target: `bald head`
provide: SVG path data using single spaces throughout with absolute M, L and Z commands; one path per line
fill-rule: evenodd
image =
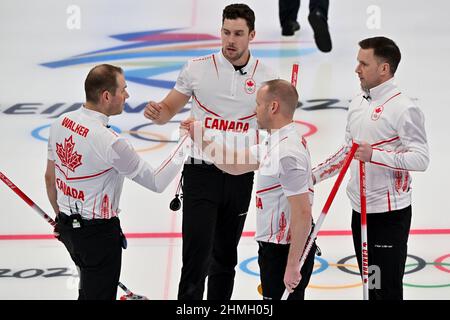
M 107 91 L 114 95 L 116 90 L 118 86 L 117 79 L 117 74 L 123 74 L 123 70 L 119 67 L 107 64 L 104 64 L 96 66 L 90 70 L 85 81 L 86 102 L 99 103 L 99 98 L 103 91 Z
M 275 101 L 279 103 L 280 107 L 280 111 L 285 117 L 292 118 L 298 103 L 298 94 L 296 88 L 289 82 L 285 80 L 280 79 L 276 79 L 265 82 L 261 88 L 263 90 L 265 90 L 265 94 L 266 102 Z

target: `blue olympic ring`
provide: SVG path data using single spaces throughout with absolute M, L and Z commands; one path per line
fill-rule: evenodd
M 253 271 L 248 268 L 248 264 L 259 258 L 257 257 L 252 257 L 243 261 L 239 264 L 239 268 L 244 272 L 254 276 L 258 276 L 260 275 L 258 271 L 258 273 Z
M 258 259 L 258 257 L 252 257 L 243 261 L 239 264 L 239 268 L 244 272 L 251 275 L 256 276 L 260 276 L 259 272 L 252 271 L 248 266 L 253 261 Z M 315 259 L 316 260 L 320 263 L 320 267 L 312 272 L 312 274 L 315 274 L 320 273 L 324 271 L 329 268 L 329 263 L 324 259 L 316 256 Z

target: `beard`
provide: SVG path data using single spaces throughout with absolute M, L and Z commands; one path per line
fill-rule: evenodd
M 237 51 L 232 51 L 230 52 L 226 47 L 223 51 L 224 56 L 231 62 L 237 61 L 237 60 L 241 59 L 244 53 L 244 51 L 239 52 L 236 48 L 232 48 L 236 50 Z

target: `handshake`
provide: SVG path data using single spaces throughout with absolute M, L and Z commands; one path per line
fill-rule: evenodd
M 202 126 L 202 122 L 200 121 L 195 120 L 195 118 L 190 117 L 185 120 L 181 121 L 179 129 L 180 131 L 180 138 L 184 136 L 189 134 L 191 138 L 195 143 L 196 139 L 203 140 L 204 129 Z

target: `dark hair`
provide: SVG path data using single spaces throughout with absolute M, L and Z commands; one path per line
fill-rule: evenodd
M 281 79 L 275 79 L 263 83 L 263 85 L 267 86 L 267 90 L 268 98 L 270 99 L 279 100 L 280 105 L 284 105 L 284 109 L 288 112 L 289 115 L 293 115 L 297 106 L 299 97 L 296 88 L 289 82 L 285 80 Z
M 397 69 L 399 63 L 401 59 L 401 55 L 400 51 L 398 47 L 394 41 L 388 38 L 384 37 L 374 37 L 368 38 L 363 40 L 359 42 L 359 46 L 363 49 L 374 49 L 374 55 L 379 58 L 388 63 L 390 67 L 391 74 L 394 75 Z
M 107 64 L 102 64 L 96 66 L 90 70 L 87 76 L 85 81 L 85 85 L 86 101 L 94 103 L 98 103 L 100 95 L 106 90 L 107 91 L 114 95 L 116 90 L 118 86 L 117 79 L 117 74 L 123 74 L 123 70 L 119 67 Z
M 225 19 L 227 19 L 234 20 L 240 18 L 245 19 L 250 32 L 254 30 L 255 19 L 255 15 L 253 10 L 248 6 L 245 4 L 230 4 L 224 8 L 222 18 L 222 25 Z

